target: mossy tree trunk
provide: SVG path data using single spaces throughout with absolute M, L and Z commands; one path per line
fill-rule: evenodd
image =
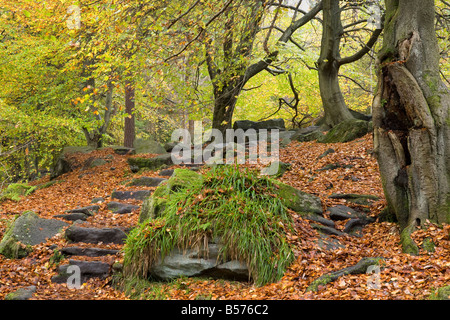
M 317 63 L 319 80 L 319 87 L 325 115 L 325 123 L 332 127 L 345 120 L 352 119 L 353 117 L 346 104 L 344 98 L 340 89 L 338 76 L 340 66 L 339 62 L 340 58 L 340 39 L 343 34 L 343 27 L 341 21 L 341 11 L 338 0 L 323 0 L 323 27 L 320 56 Z
M 378 88 L 373 103 L 374 133 L 375 151 L 389 208 L 397 217 L 401 230 L 409 234 L 415 227 L 428 219 L 437 223 L 450 222 L 450 92 L 441 79 L 439 73 L 439 50 L 434 25 L 435 9 L 433 0 L 386 0 L 386 17 L 383 47 L 379 54 L 379 62 Z M 404 249 L 411 246 L 410 241 L 403 241 Z M 402 234 L 402 239 L 408 239 L 408 235 Z

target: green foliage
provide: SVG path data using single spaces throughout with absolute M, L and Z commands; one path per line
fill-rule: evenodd
M 43 7 L 39 4 L 5 1 L 0 12 L 0 28 L 3 32 L 0 42 L 0 78 L 2 82 L 0 89 L 0 178 L 16 181 L 38 175 L 40 170 L 49 168 L 54 157 L 66 143 L 77 144 L 81 133 L 76 117 L 78 110 L 71 107 L 70 101 L 77 90 L 76 71 L 60 70 L 69 57 L 66 47 L 65 39 L 53 36 L 60 31 L 58 24 L 51 24 L 53 17 L 49 18 L 54 7 L 54 2 Z M 33 12 L 33 15 L 21 15 L 20 12 Z
M 205 174 L 203 182 L 172 189 L 164 210 L 161 216 L 155 219 L 147 219 L 129 234 L 125 248 L 124 266 L 128 273 L 146 277 L 152 265 L 167 255 L 176 247 L 183 249 L 206 244 L 210 240 L 218 241 L 223 246 L 218 259 L 245 261 L 252 277 L 257 285 L 279 280 L 294 257 L 292 249 L 286 239 L 286 233 L 293 232 L 292 221 L 280 199 L 275 196 L 275 187 L 267 178 L 258 176 L 254 171 L 241 172 L 238 168 L 231 166 L 218 166 Z
M 433 293 L 430 294 L 429 299 L 430 300 L 450 300 L 450 284 L 449 286 L 445 286 L 438 289 L 437 290 L 435 289 Z
M 11 200 L 15 201 L 19 201 L 23 198 L 21 197 L 27 196 L 34 192 L 35 191 L 37 187 L 35 186 L 29 186 L 28 184 L 22 183 L 15 183 L 8 185 L 8 186 L 0 195 L 0 202 L 8 199 Z
M 23 244 L 16 239 L 13 234 L 14 230 L 14 223 L 17 218 L 17 216 L 7 223 L 7 227 L 5 232 L 2 237 L 0 243 L 0 254 L 10 259 L 19 259 L 27 256 L 31 251 L 31 246 Z

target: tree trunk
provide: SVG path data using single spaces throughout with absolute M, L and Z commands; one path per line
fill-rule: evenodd
M 232 25 L 233 17 L 225 27 L 226 35 L 224 39 L 223 48 L 223 53 L 226 66 L 221 70 L 216 64 L 212 56 L 215 50 L 211 45 L 210 40 L 205 40 L 205 52 L 209 75 L 213 84 L 213 88 L 215 101 L 214 106 L 212 127 L 220 130 L 223 132 L 232 125 L 232 117 L 238 97 L 245 85 L 249 80 L 260 72 L 267 69 L 277 58 L 279 53 L 278 50 L 268 53 L 265 58 L 248 66 L 237 65 L 242 63 L 242 59 L 251 55 L 253 47 L 253 42 L 257 33 L 261 29 L 259 25 L 262 17 L 262 13 L 268 3 L 264 1 L 256 2 L 247 1 L 245 5 L 251 5 L 253 12 L 250 16 L 249 22 L 245 27 L 244 31 L 238 32 L 242 36 L 237 45 L 234 45 Z M 322 1 L 319 1 L 309 12 L 305 13 L 302 17 L 291 22 L 291 23 L 282 34 L 278 40 L 279 44 L 287 43 L 291 38 L 295 31 L 307 23 L 317 15 L 322 9 Z M 229 75 L 218 81 L 224 71 L 242 69 Z
M 403 249 L 414 253 L 418 252 L 417 246 L 411 244 L 410 234 L 416 226 L 428 220 L 440 223 L 450 223 L 450 92 L 440 79 L 439 68 L 439 50 L 434 25 L 435 9 L 433 0 L 386 0 L 386 20 L 383 47 L 379 55 L 380 65 L 378 79 L 378 89 L 373 102 L 374 136 L 374 144 L 384 189 L 389 208 L 396 216 L 402 231 Z
M 371 36 L 361 49 L 352 55 L 347 57 L 341 58 L 340 53 L 340 40 L 344 33 L 344 31 L 341 20 L 341 10 L 338 0 L 323 0 L 323 27 L 320 56 L 317 63 L 319 78 L 319 85 L 325 116 L 325 122 L 328 126 L 332 127 L 345 120 L 354 118 L 346 104 L 339 85 L 339 70 L 342 65 L 354 62 L 360 59 L 369 52 L 376 42 L 382 31 L 382 23 L 373 31 Z
M 233 114 L 237 101 L 237 97 L 240 93 L 242 88 L 238 86 L 231 85 L 220 90 L 214 90 L 214 95 L 215 101 L 214 106 L 212 127 L 220 130 L 223 134 L 227 129 L 231 128 Z
M 88 145 L 94 148 L 101 148 L 103 145 L 103 136 L 106 132 L 109 125 L 110 120 L 112 112 L 113 92 L 114 87 L 110 79 L 107 83 L 107 88 L 105 102 L 105 109 L 103 115 L 103 120 L 100 115 L 100 114 L 95 107 L 96 115 L 96 120 L 102 124 L 101 125 L 89 131 L 89 129 L 85 127 L 82 128 Z M 91 79 L 89 83 L 92 89 L 95 84 L 94 79 Z M 92 105 L 91 110 L 95 108 Z
M 321 97 L 325 114 L 325 122 L 328 126 L 332 127 L 345 120 L 353 118 L 346 104 L 339 86 L 339 82 L 338 77 L 340 65 L 340 40 L 343 33 L 343 29 L 341 21 L 341 11 L 338 0 L 323 0 L 323 28 L 320 57 L 317 64 L 318 68 L 319 81 L 319 85 Z
M 134 114 L 135 102 L 135 92 L 134 85 L 131 81 L 127 80 L 125 86 L 125 112 L 126 114 L 124 126 L 124 146 L 129 148 L 133 148 L 135 137 L 135 118 Z

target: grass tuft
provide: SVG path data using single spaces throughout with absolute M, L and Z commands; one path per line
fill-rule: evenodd
M 250 275 L 257 286 L 280 280 L 287 266 L 295 259 L 292 249 L 286 238 L 286 233 L 294 233 L 293 221 L 276 193 L 276 188 L 270 180 L 265 177 L 260 177 L 257 172 L 249 170 L 241 171 L 236 166 L 218 166 L 206 173 L 202 182 L 175 189 L 168 197 L 164 212 L 159 218 L 145 220 L 130 232 L 125 245 L 124 272 L 146 278 L 152 266 L 166 256 L 176 247 L 182 250 L 194 247 L 206 247 L 211 240 L 222 245 L 218 258 L 223 261 L 236 260 L 243 261 L 247 264 Z

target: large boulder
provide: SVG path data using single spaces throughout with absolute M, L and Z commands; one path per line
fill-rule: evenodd
M 334 127 L 324 136 L 317 141 L 324 143 L 336 143 L 340 142 L 342 143 L 352 141 L 362 137 L 369 133 L 370 125 L 368 121 L 356 119 L 350 119 L 344 121 L 340 123 Z
M 269 119 L 271 120 L 261 121 L 257 122 L 248 120 L 240 120 L 236 121 L 233 125 L 233 129 L 235 130 L 239 129 L 243 129 L 244 131 L 250 129 L 254 129 L 257 131 L 261 129 L 272 130 L 277 129 L 281 131 L 285 131 L 285 124 L 283 119 Z
M 293 257 L 292 250 L 279 226 L 285 226 L 287 231 L 293 223 L 285 207 L 306 215 L 322 215 L 322 204 L 320 199 L 277 181 L 263 177 L 254 172 L 242 171 L 226 166 L 217 166 L 203 176 L 188 169 L 175 169 L 173 176 L 160 184 L 149 198 L 145 200 L 141 208 L 138 228 L 133 229 L 127 240 L 128 251 L 125 256 L 124 269 L 125 275 L 153 276 L 157 278 L 168 279 L 181 276 L 207 276 L 245 280 L 253 279 L 258 285 L 279 279 Z M 271 257 L 274 245 L 279 250 L 276 257 Z M 276 261 L 277 267 L 271 264 Z
M 166 151 L 164 147 L 158 142 L 154 140 L 150 139 L 137 139 L 134 141 L 134 145 L 135 153 L 138 154 L 162 154 L 166 153 Z
M 55 159 L 53 164 L 50 170 L 50 179 L 52 180 L 58 177 L 63 174 L 70 172 L 73 168 L 67 158 L 67 155 L 75 153 L 88 153 L 96 149 L 90 146 L 65 146 L 59 156 Z
M 67 226 L 69 224 L 62 221 L 53 219 L 45 219 L 41 218 L 35 213 L 31 211 L 27 211 L 17 218 L 15 220 L 5 233 L 0 243 L 0 254 L 1 254 L 9 258 L 22 258 L 28 255 L 31 250 L 31 246 L 45 242 L 47 239 L 52 237 L 61 231 L 63 227 Z
M 322 215 L 323 212 L 322 203 L 319 197 L 302 191 L 291 186 L 274 180 L 274 183 L 279 187 L 277 192 L 283 203 L 286 207 L 298 213 L 305 214 L 315 214 Z
M 136 172 L 140 170 L 140 169 L 157 170 L 163 167 L 172 165 L 174 164 L 172 159 L 171 154 L 163 154 L 158 156 L 150 158 L 135 157 L 131 157 L 127 159 L 129 165 L 132 172 Z
M 157 262 L 150 271 L 150 275 L 159 279 L 168 280 L 182 276 L 190 277 L 195 276 L 210 276 L 217 278 L 235 280 L 249 280 L 249 272 L 247 266 L 240 261 L 234 260 L 224 262 L 218 259 L 221 246 L 214 243 L 209 243 L 207 248 L 193 248 L 185 250 L 175 249 L 167 256 Z

